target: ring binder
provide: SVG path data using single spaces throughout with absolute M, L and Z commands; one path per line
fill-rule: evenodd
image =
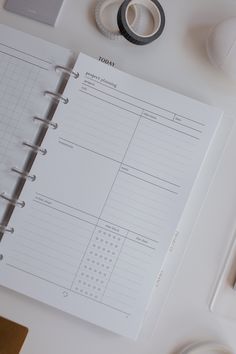
M 14 228 L 12 227 L 8 228 L 8 227 L 2 224 L 0 224 L 0 233 L 5 233 L 6 232 L 10 233 L 14 233 Z
M 55 68 L 56 71 L 59 70 L 69 75 L 75 77 L 73 78 L 78 79 L 79 77 L 79 72 L 73 71 L 74 70 L 63 66 L 57 65 Z
M 18 206 L 22 208 L 25 206 L 25 202 L 24 201 L 20 201 L 17 199 L 9 197 L 4 193 L 1 193 L 0 195 L 0 199 L 1 198 L 7 201 L 11 204 L 15 206 Z
M 35 175 L 31 175 L 24 171 L 22 171 L 14 167 L 10 169 L 12 170 L 12 171 L 20 175 L 22 176 L 20 177 L 24 177 L 23 178 L 31 180 L 32 182 L 36 180 L 36 176 Z
M 33 144 L 28 143 L 26 142 L 21 143 L 25 146 L 29 147 L 31 149 L 35 152 L 38 153 L 39 151 L 42 155 L 46 155 L 47 151 L 45 148 L 41 148 L 40 146 Z
M 49 91 L 44 91 L 44 95 L 46 95 L 51 96 L 54 100 L 59 101 L 60 101 L 65 104 L 68 104 L 69 100 L 68 98 L 65 98 L 61 95 L 57 93 Z
M 41 123 L 54 129 L 57 129 L 58 128 L 58 124 L 54 122 L 49 121 L 51 120 L 45 119 L 38 117 L 34 116 L 36 117 L 33 117 L 33 119 L 41 122 Z

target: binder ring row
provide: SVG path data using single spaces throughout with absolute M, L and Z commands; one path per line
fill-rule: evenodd
M 14 228 L 12 227 L 8 227 L 2 224 L 0 224 L 0 233 L 4 233 L 7 232 L 12 234 L 13 232 L 14 234 Z
M 0 194 L 0 198 L 8 202 L 11 206 L 15 207 L 17 206 L 21 208 L 25 208 L 25 202 L 18 199 L 19 198 L 11 197 L 4 192 Z M 44 96 L 48 96 L 53 99 L 57 103 L 61 102 L 64 104 L 68 104 L 70 100 L 59 93 L 47 90 L 43 92 Z M 36 175 L 30 173 L 26 170 L 22 170 L 12 166 L 11 171 L 19 175 L 23 179 L 32 181 L 32 182 L 36 180 Z M 38 144 L 30 143 L 26 141 L 22 141 L 22 145 L 28 148 L 33 152 L 37 154 L 37 153 L 41 153 L 43 155 L 47 155 L 47 149 L 43 148 Z M 55 70 L 72 77 L 78 80 L 79 76 L 79 73 L 69 68 L 62 66 L 59 65 L 55 66 Z M 58 129 L 58 124 L 46 118 L 45 119 L 34 115 L 33 120 L 40 122 L 47 128 Z M 13 227 L 8 227 L 8 218 L 0 222 L 0 243 L 3 233 L 9 233 L 11 234 L 15 232 Z M 29 159 L 33 158 L 29 156 Z
M 55 68 L 56 71 L 60 71 L 69 75 L 70 76 L 74 77 L 76 79 L 80 78 L 79 77 L 79 72 L 73 71 L 74 70 L 63 66 L 57 65 Z
M 38 117 L 34 116 L 36 117 L 33 117 L 33 119 L 38 121 L 45 125 L 54 129 L 57 129 L 58 128 L 58 124 L 47 119 L 45 119 Z
M 66 98 L 59 94 L 51 91 L 44 91 L 44 95 L 46 96 L 50 96 L 53 99 L 58 102 L 60 101 L 65 104 L 68 104 L 69 100 L 70 99 Z
M 23 208 L 25 206 L 25 202 L 23 201 L 21 201 L 19 200 L 6 195 L 6 193 L 1 193 L 0 195 L 0 199 L 1 198 L 5 200 L 12 205 L 17 206 L 21 208 Z
M 20 175 L 23 178 L 28 179 L 33 182 L 34 181 L 36 180 L 36 175 L 30 175 L 30 174 L 15 167 L 12 167 L 11 170 L 16 173 Z
M 39 153 L 38 152 L 42 154 L 42 155 L 46 155 L 47 151 L 45 148 L 41 148 L 40 146 L 26 142 L 23 142 L 22 144 L 27 147 L 34 151 L 35 153 Z

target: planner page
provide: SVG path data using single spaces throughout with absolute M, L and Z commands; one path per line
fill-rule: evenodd
M 163 264 L 177 226 L 194 183 L 216 131 L 222 115 L 219 110 L 124 73 L 81 54 L 74 68 L 80 75 L 78 79 L 70 78 L 63 96 L 69 100 L 68 104 L 60 104 L 54 118 L 59 129 L 48 131 L 42 146 L 49 152 L 44 156 L 38 156 L 31 171 L 37 176 L 36 181 L 25 186 L 21 198 L 26 204 L 24 209 L 16 209 L 11 221 L 16 231 L 11 237 L 5 236 L 0 246 L 2 257 L 0 268 L 0 283 L 8 287 L 124 336 L 136 338 L 140 330 L 157 276 Z
M 70 56 L 70 52 L 66 49 L 57 46 L 6 26 L 0 24 L 0 134 L 0 193 L 4 192 L 10 196 L 13 192 L 17 179 L 16 173 L 11 171 L 11 167 L 22 169 L 29 150 L 23 147 L 22 142 L 33 143 L 39 128 L 39 123 L 33 120 L 34 116 L 45 118 L 50 102 L 43 94 L 45 89 L 55 91 L 61 76 L 61 73 L 55 71 L 55 65 L 66 65 Z M 6 207 L 6 202 L 0 199 L 0 219 Z

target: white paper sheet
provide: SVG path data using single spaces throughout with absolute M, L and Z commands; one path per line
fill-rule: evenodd
M 4 192 L 10 195 L 12 194 L 17 180 L 17 175 L 11 171 L 12 166 L 22 170 L 27 155 L 29 151 L 22 146 L 23 141 L 33 143 L 39 128 L 39 124 L 32 121 L 34 116 L 45 118 L 50 102 L 43 94 L 45 90 L 56 90 L 61 75 L 55 71 L 55 65 L 66 65 L 71 54 L 68 50 L 49 43 L 3 25 L 0 25 L 0 193 Z M 6 206 L 5 200 L 0 199 L 0 220 Z
M 84 55 L 80 55 L 75 68 L 80 74 L 79 80 L 70 79 L 64 94 L 70 100 L 67 105 L 61 104 L 55 116 L 58 130 L 48 132 L 43 144 L 49 153 L 45 156 L 38 156 L 32 170 L 38 179 L 24 188 L 22 197 L 27 207 L 14 213 L 12 220 L 15 230 L 14 237 L 2 240 L 1 252 L 4 256 L 0 271 L 0 282 L 4 285 L 122 335 L 134 338 L 138 335 L 157 276 L 163 264 L 176 228 L 222 115 L 221 111 L 159 87 L 121 72 Z

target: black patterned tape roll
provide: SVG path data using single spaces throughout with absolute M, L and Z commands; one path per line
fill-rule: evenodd
M 159 37 L 162 33 L 165 26 L 165 14 L 163 9 L 160 3 L 156 0 L 124 0 L 119 9 L 117 16 L 117 23 L 120 31 L 123 36 L 129 41 L 137 45 L 145 45 L 150 43 Z M 128 21 L 128 13 L 129 7 L 135 5 L 140 5 L 144 6 L 148 9 L 151 14 L 153 18 L 153 30 L 150 34 L 146 35 L 142 35 L 137 33 L 131 26 Z

